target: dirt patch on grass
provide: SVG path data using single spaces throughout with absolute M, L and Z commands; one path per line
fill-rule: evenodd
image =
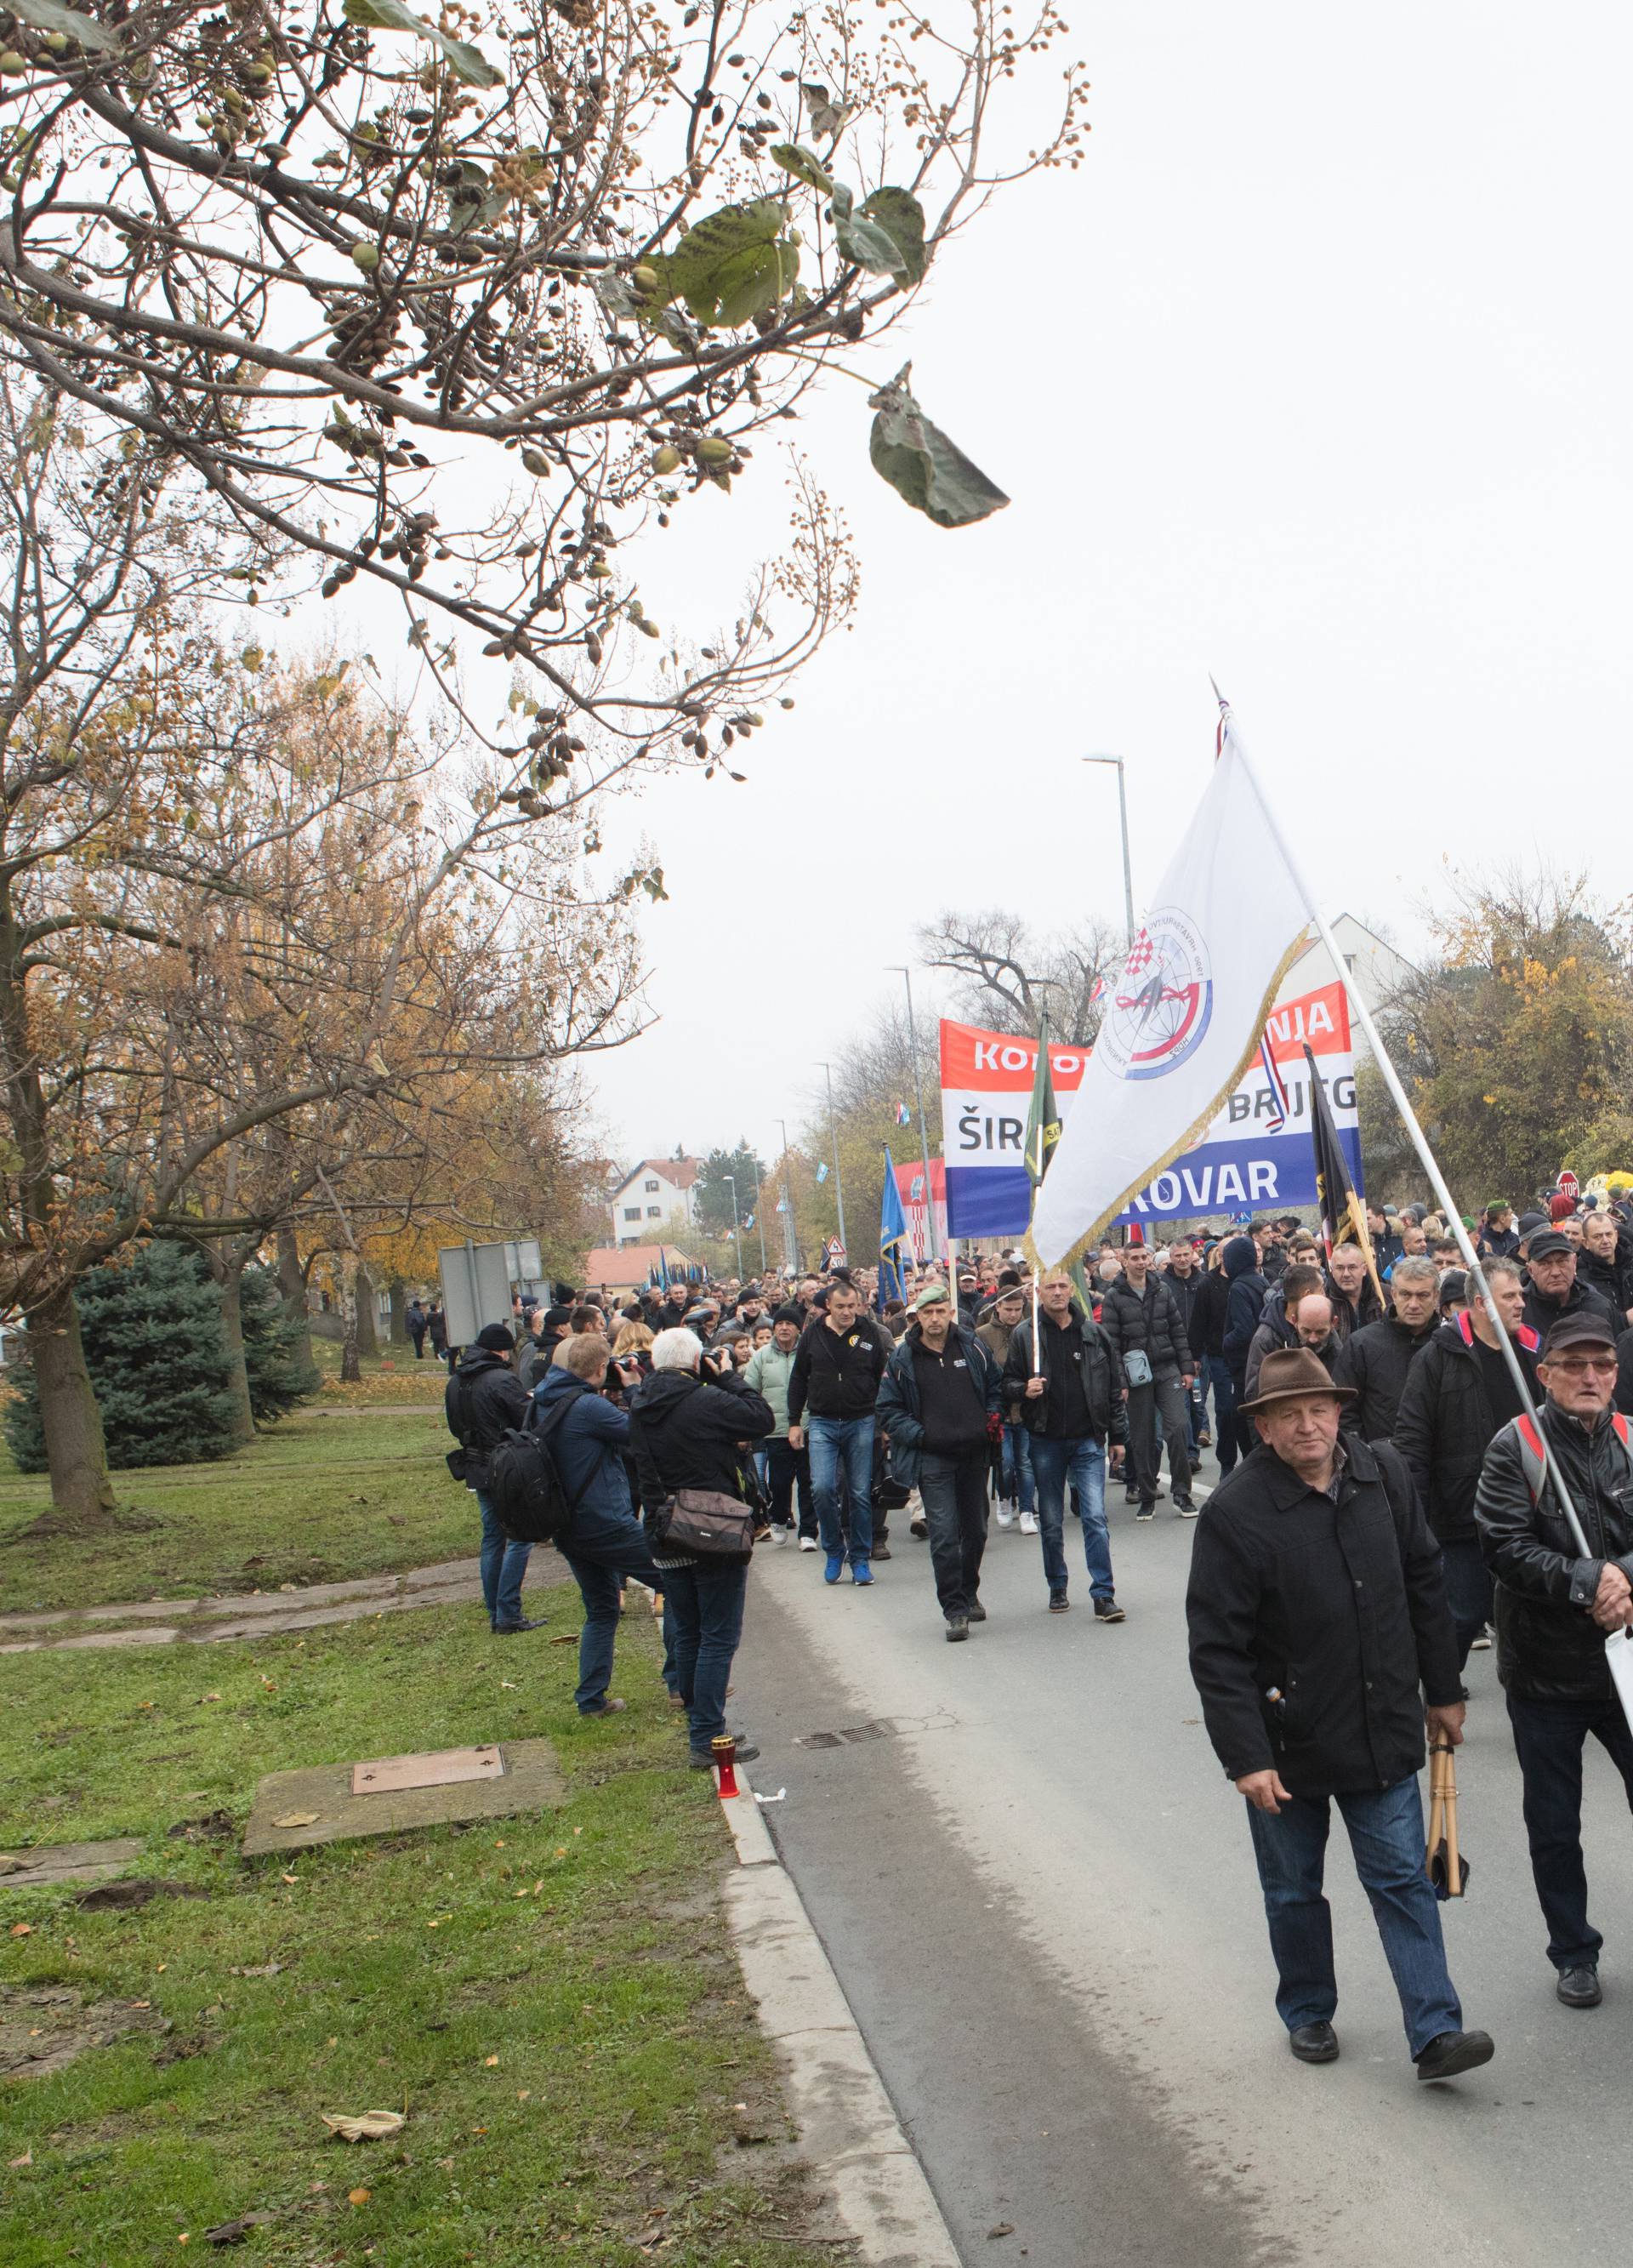
M 90 2050 L 109 2046 L 123 2036 L 138 2032 L 159 2034 L 168 2029 L 167 2021 L 157 2011 L 141 2004 L 107 2000 L 85 2001 L 79 1992 L 69 1987 L 0 1989 L 0 2078 L 33 2079 L 59 2071 Z

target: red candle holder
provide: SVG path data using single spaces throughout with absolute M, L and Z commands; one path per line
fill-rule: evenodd
M 718 1775 L 718 1794 L 723 1799 L 737 1797 L 740 1792 L 735 1775 L 735 1738 L 729 1734 L 713 1737 L 711 1748 Z

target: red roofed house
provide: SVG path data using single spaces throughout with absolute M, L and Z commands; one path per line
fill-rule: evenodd
M 660 1241 L 665 1226 L 678 1219 L 690 1225 L 695 1221 L 695 1189 L 698 1170 L 698 1161 L 693 1158 L 647 1159 L 635 1166 L 613 1189 L 609 1200 L 614 1247 Z

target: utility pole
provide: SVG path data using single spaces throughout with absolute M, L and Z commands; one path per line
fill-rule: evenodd
M 831 1066 L 825 1062 L 821 1066 L 824 1070 L 826 1078 L 830 1138 L 835 1178 L 839 1241 L 849 1261 L 849 1248 L 846 1236 L 842 1194 L 842 1187 L 832 1088 Z
M 721 1178 L 730 1186 L 732 1192 L 732 1226 L 736 1251 L 737 1275 L 739 1287 L 742 1280 L 742 1256 L 735 1175 L 723 1174 Z
M 1126 800 L 1124 761 L 1120 757 L 1108 755 L 1092 755 L 1080 759 L 1086 763 L 1114 766 L 1117 777 L 1125 903 L 1125 931 L 1127 945 L 1131 948 L 1135 934 L 1134 906 Z
M 887 965 L 893 972 L 903 974 L 915 1092 L 921 1136 L 921 1148 L 930 1256 L 932 1262 L 940 1258 L 929 1153 L 927 1122 L 924 1112 L 909 971 L 904 965 Z
M 785 1120 L 779 1118 L 778 1123 L 782 1137 L 783 1171 L 783 1204 L 784 1264 L 791 1272 L 798 1270 L 798 1255 L 795 1226 L 790 1155 Z
M 761 1177 L 757 1156 L 751 1153 L 754 1174 L 754 1189 L 755 1193 L 754 1222 L 758 1231 L 762 1277 L 768 1267 L 764 1227 Z

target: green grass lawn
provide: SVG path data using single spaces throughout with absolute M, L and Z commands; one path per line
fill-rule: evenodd
M 26 1532 L 50 1506 L 46 1478 L 0 1469 L 0 1614 L 161 1597 L 240 1592 L 390 1572 L 473 1555 L 478 1547 L 480 1525 L 473 1498 L 448 1475 L 443 1457 L 452 1443 L 440 1414 L 328 1416 L 297 1412 L 232 1459 L 199 1466 L 151 1469 L 115 1475 L 121 1524 L 106 1535 L 31 1536 Z
M 314 1399 L 327 1403 L 341 1403 L 356 1407 L 425 1406 L 441 1410 L 447 1376 L 446 1366 L 428 1350 L 416 1364 L 411 1344 L 385 1345 L 379 1357 L 362 1361 L 360 1381 L 346 1383 L 339 1376 L 342 1349 L 335 1342 L 315 1336 L 312 1342 L 315 1363 L 324 1383 Z
M 684 1748 L 658 1680 L 651 1618 L 632 1610 L 619 1641 L 626 1717 L 590 1724 L 573 1711 L 574 1648 L 549 1642 L 577 1623 L 576 1610 L 526 1639 L 495 1642 L 474 1608 L 438 1609 L 245 1646 L 0 1658 L 0 1848 L 124 1834 L 147 1840 L 139 1872 L 203 1891 L 124 1912 L 80 1911 L 71 1889 L 0 1895 L 0 2019 L 53 2036 L 73 2019 L 72 1992 L 117 2036 L 48 2075 L 0 2082 L 0 2257 L 9 2268 L 125 2268 L 210 2254 L 207 2228 L 264 2212 L 230 2257 L 288 2268 L 346 2264 L 626 2268 L 648 2257 L 687 2268 L 809 2268 L 846 2254 L 807 2238 L 807 2201 L 774 2077 L 724 1932 L 717 1891 L 731 1852 L 710 1781 L 680 1768 Z M 557 1742 L 570 1793 L 558 1812 L 243 1862 L 236 1846 L 259 1775 L 283 1767 L 541 1734 Z M 399 2135 L 351 2147 L 329 2139 L 322 2114 L 407 2110 Z M 286 1525 L 297 1494 L 330 1469 L 297 1458 L 260 1469 Z M 256 1485 L 247 1471 L 232 1478 L 241 1528 Z M 213 1517 L 201 1506 L 174 1511 L 202 1539 Z

